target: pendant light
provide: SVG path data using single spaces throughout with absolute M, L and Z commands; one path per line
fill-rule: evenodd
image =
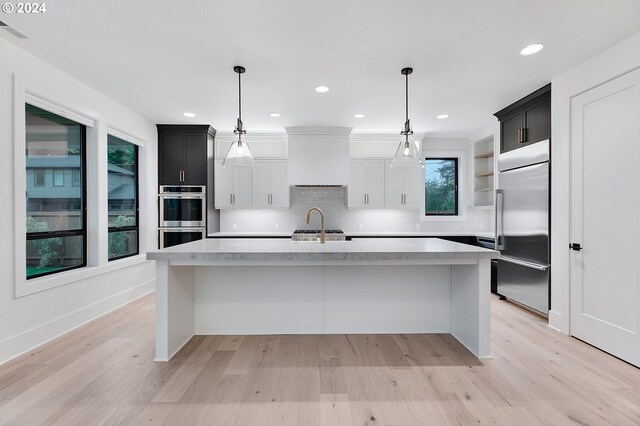
M 241 118 L 241 74 L 245 73 L 245 68 L 241 66 L 236 66 L 232 69 L 238 74 L 238 85 L 239 89 L 238 93 L 239 103 L 239 111 L 236 128 L 234 130 L 234 138 L 222 164 L 223 167 L 234 168 L 251 168 L 254 164 L 254 159 L 246 140 L 246 131 L 244 128 Z
M 418 148 L 418 145 L 412 136 L 413 132 L 410 125 L 410 121 L 408 117 L 408 75 L 413 72 L 413 68 L 403 68 L 400 73 L 405 76 L 406 83 L 405 94 L 405 108 L 406 114 L 404 128 L 401 132 L 401 139 L 393 159 L 391 163 L 390 167 L 417 166 L 424 168 L 424 162 L 421 153 Z

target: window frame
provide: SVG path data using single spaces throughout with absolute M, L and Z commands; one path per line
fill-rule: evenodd
M 34 182 L 33 187 L 36 188 L 41 188 L 46 187 L 46 169 L 42 168 L 34 168 Z M 38 173 L 41 172 L 42 176 L 42 185 L 38 185 Z
M 61 188 L 65 186 L 65 173 L 64 169 L 60 169 L 54 168 L 52 170 L 52 186 L 55 187 Z M 61 183 L 60 185 L 56 184 L 56 176 L 61 176 Z
M 425 168 L 425 175 L 423 181 L 426 186 L 427 160 L 454 161 L 454 174 L 455 178 L 454 185 L 454 212 L 451 213 L 447 212 L 427 212 L 426 207 L 426 189 L 425 187 L 424 202 L 424 216 L 431 217 L 458 217 L 460 209 L 459 206 L 460 201 L 459 194 L 459 183 L 460 179 L 459 166 L 460 161 L 459 157 L 439 156 L 430 156 L 426 155 L 424 160 Z
M 107 261 L 109 262 L 126 258 L 139 255 L 140 251 L 140 224 L 139 220 L 140 212 L 139 187 L 139 164 L 140 160 L 139 155 L 140 146 L 137 144 L 121 138 L 109 132 L 107 135 L 107 153 L 108 151 L 108 137 L 112 136 L 130 144 L 134 147 L 135 153 L 134 173 L 135 177 L 135 211 L 136 225 L 134 226 L 113 227 L 107 226 Z M 121 256 L 109 257 L 109 252 L 108 248 L 109 240 L 109 234 L 117 232 L 130 232 L 135 230 L 136 234 L 136 251 L 133 253 L 129 253 Z M 107 216 L 109 212 L 108 192 L 107 195 Z M 107 158 L 107 169 L 109 164 L 108 157 Z M 107 172 L 107 183 L 108 181 L 108 170 Z
M 448 215 L 449 216 L 440 215 L 425 215 L 425 193 L 424 189 L 426 173 L 423 168 L 420 179 L 421 190 L 420 193 L 421 200 L 419 218 L 420 222 L 449 222 L 464 221 L 468 220 L 468 199 L 473 200 L 473 196 L 469 197 L 469 188 L 473 189 L 473 174 L 469 170 L 469 163 L 468 158 L 472 157 L 469 148 L 456 147 L 453 149 L 444 149 L 432 148 L 425 146 L 422 151 L 422 158 L 458 158 L 458 216 Z
M 24 276 L 27 281 L 43 277 L 48 276 L 86 267 L 87 263 L 87 204 L 86 153 L 87 125 L 76 122 L 77 125 L 81 126 L 80 141 L 81 185 L 82 203 L 81 201 L 82 221 L 82 228 L 74 230 L 36 232 L 25 232 L 25 242 L 33 240 L 62 237 L 82 236 L 83 245 L 82 250 L 82 260 L 81 264 L 28 276 L 26 273 L 26 264 L 25 262 Z M 30 103 L 26 101 L 23 107 L 25 110 L 25 127 L 26 125 L 26 109 L 27 105 L 42 109 L 52 114 L 60 116 L 60 114 Z M 25 134 L 25 148 L 27 143 Z M 52 187 L 54 186 L 52 179 Z

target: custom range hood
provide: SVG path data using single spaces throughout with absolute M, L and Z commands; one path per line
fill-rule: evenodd
M 320 128 L 300 127 L 286 127 L 288 138 L 289 166 L 289 184 L 293 186 L 304 186 L 333 187 L 347 185 L 349 178 L 349 138 L 352 128 L 338 127 L 324 127 Z

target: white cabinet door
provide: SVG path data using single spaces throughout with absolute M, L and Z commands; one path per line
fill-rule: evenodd
M 251 169 L 233 169 L 232 173 L 233 189 L 233 207 L 238 208 L 242 208 L 251 207 Z
M 271 194 L 271 207 L 276 208 L 290 208 L 290 192 L 288 178 L 288 160 L 271 160 L 270 170 Z
M 383 208 L 385 205 L 385 160 L 367 160 L 366 165 L 366 206 L 374 208 Z
M 252 207 L 265 208 L 270 207 L 271 191 L 271 162 L 268 160 L 255 160 L 254 165 L 251 171 L 251 189 Z
M 396 167 L 390 168 L 391 160 L 385 160 L 385 206 L 391 208 L 399 208 L 403 206 L 404 197 L 403 184 L 403 167 Z
M 638 265 L 640 232 L 638 213 L 640 209 L 640 87 L 640 70 L 636 70 L 601 85 L 571 99 L 571 240 L 566 243 L 580 243 L 582 250 L 571 250 L 570 329 L 572 335 L 637 366 L 640 366 L 640 269 Z
M 367 166 L 366 160 L 352 160 L 350 163 L 350 176 L 348 190 L 348 207 L 365 207 L 366 203 L 366 188 Z
M 219 209 L 232 208 L 232 195 L 233 191 L 232 186 L 232 170 L 222 167 L 222 160 L 215 160 L 215 182 L 214 186 L 215 192 L 214 196 L 215 200 L 215 208 Z
M 419 208 L 422 198 L 422 194 L 424 191 L 424 181 L 423 174 L 426 170 L 417 166 L 405 166 L 403 173 L 403 183 L 404 203 L 404 207 L 413 208 Z

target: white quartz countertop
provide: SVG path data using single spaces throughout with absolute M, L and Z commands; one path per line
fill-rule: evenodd
M 494 258 L 499 257 L 499 252 L 469 245 L 452 242 L 435 238 L 357 238 L 350 241 L 320 243 L 316 242 L 298 242 L 287 239 L 249 238 L 218 239 L 208 238 L 147 253 L 147 259 L 156 260 L 205 262 L 238 261 L 323 261 L 354 260 L 358 261 L 439 260 Z
M 494 234 L 490 232 L 458 231 L 450 232 L 436 231 L 438 232 L 430 231 L 343 231 L 347 237 L 428 237 L 451 236 L 472 236 L 493 238 Z M 262 238 L 277 237 L 291 237 L 294 231 L 279 231 L 267 232 L 245 231 L 231 231 L 227 232 L 216 232 L 208 234 L 208 237 L 215 238 L 231 238 L 254 237 Z

